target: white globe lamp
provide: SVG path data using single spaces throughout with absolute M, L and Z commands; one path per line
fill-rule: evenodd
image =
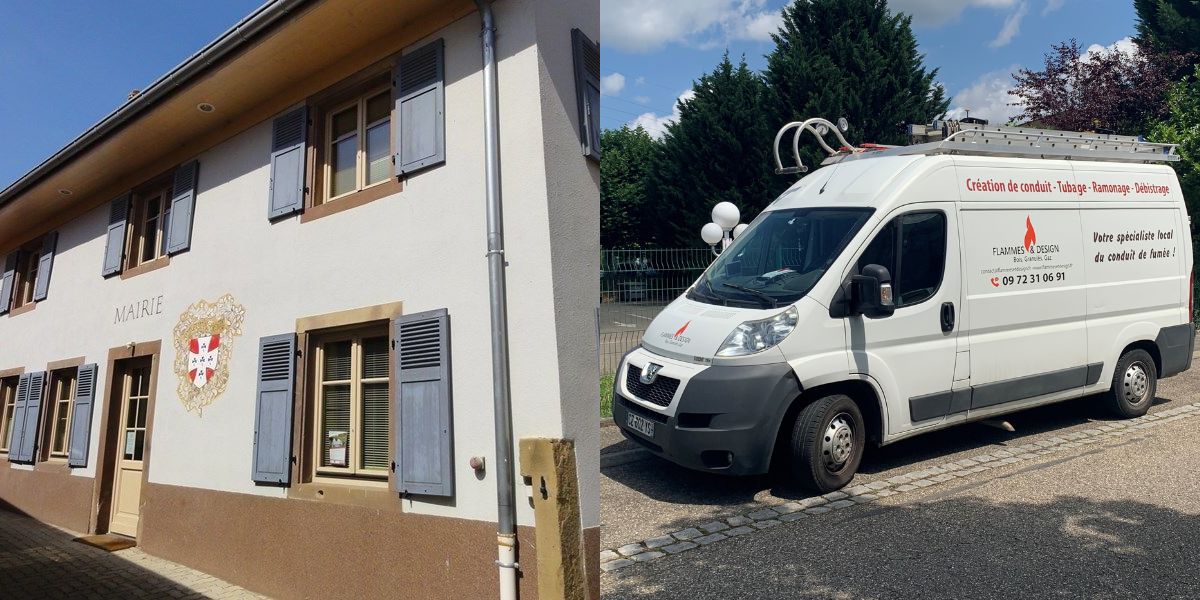
M 737 225 L 736 225 L 732 231 L 732 238 L 736 239 L 748 228 L 748 224 L 742 223 Z
M 737 225 L 740 219 L 740 212 L 736 205 L 726 201 L 718 203 L 712 210 L 711 215 L 713 223 L 717 225 L 724 231 L 730 231 Z
M 722 241 L 723 237 L 723 230 L 717 223 L 709 223 L 704 225 L 701 231 L 701 236 L 705 243 L 711 246 L 714 246 Z

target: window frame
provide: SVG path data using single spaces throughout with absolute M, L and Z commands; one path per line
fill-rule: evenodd
M 7 455 L 10 451 L 9 442 L 12 432 L 12 420 L 15 415 L 15 405 L 18 386 L 21 372 L 0 377 L 0 455 Z
M 309 441 L 309 478 L 312 482 L 337 483 L 350 483 L 357 485 L 387 487 L 391 468 L 375 469 L 360 467 L 362 456 L 362 440 L 363 386 L 372 383 L 386 383 L 388 387 L 388 462 L 393 460 L 391 443 L 392 419 L 390 398 L 395 384 L 392 375 L 392 351 L 390 347 L 390 331 L 386 322 L 332 330 L 313 332 L 309 338 L 311 360 L 307 366 L 312 374 L 311 392 L 306 395 L 306 401 L 311 408 L 311 425 L 305 433 Z M 324 386 L 329 385 L 341 385 L 350 384 L 349 448 L 347 467 L 322 466 L 324 419 Z M 381 337 L 389 341 L 387 377 L 369 379 L 362 377 L 363 340 Z M 324 381 L 325 346 L 346 341 L 351 341 L 350 380 Z
M 10 301 L 10 316 L 23 307 L 27 310 L 37 304 L 34 298 L 42 253 L 44 235 L 39 237 L 23 245 L 18 249 L 17 262 L 12 287 L 12 295 Z
M 78 367 L 71 367 L 47 371 L 47 387 L 43 401 L 42 411 L 45 415 L 43 426 L 41 461 L 64 462 L 69 458 L 72 414 L 75 403 L 78 372 Z M 61 451 L 55 451 L 54 446 L 57 439 L 55 426 L 60 415 L 59 410 L 66 410 L 62 441 L 63 447 Z M 59 397 L 65 385 L 67 395 L 65 399 Z
M 396 178 L 394 160 L 389 160 L 389 176 L 383 180 L 373 183 L 367 182 L 369 167 L 367 156 L 367 131 L 372 128 L 386 121 L 389 125 L 389 158 L 394 156 L 395 143 L 392 124 L 395 110 L 394 105 L 389 107 L 388 116 L 372 122 L 366 122 L 368 101 L 380 95 L 386 95 L 391 98 L 391 86 L 384 84 L 362 86 L 354 90 L 360 90 L 353 98 L 331 106 L 323 110 L 324 122 L 320 169 L 322 173 L 322 191 L 313 198 L 313 207 L 331 203 L 384 184 Z M 355 156 L 355 186 L 353 190 L 333 195 L 333 166 L 334 144 L 351 135 L 357 136 Z M 337 139 L 333 138 L 333 118 L 351 108 L 356 107 L 356 128 L 353 133 L 347 133 Z
M 916 215 L 931 214 L 941 215 L 942 239 L 942 267 L 937 284 L 928 296 L 916 302 L 901 305 L 898 293 L 896 297 L 896 310 L 917 306 L 937 297 L 941 287 L 944 283 L 946 272 L 946 262 L 949 251 L 949 216 L 945 210 L 932 208 L 907 211 L 895 214 L 888 219 L 885 224 L 875 230 L 872 235 L 870 240 L 865 244 L 853 263 L 855 272 L 861 272 L 863 258 L 882 233 L 889 228 L 895 226 L 897 231 L 893 244 L 893 256 L 896 263 L 894 272 L 888 272 L 891 276 L 893 289 L 895 289 L 903 274 L 902 250 L 903 246 L 903 232 L 902 219 Z
M 122 268 L 122 273 L 155 264 L 168 258 L 166 247 L 170 219 L 172 186 L 169 178 L 158 178 L 134 190 L 129 198 L 130 205 L 126 222 L 126 230 L 125 250 Z M 151 200 L 156 197 L 159 201 L 159 210 L 155 217 L 154 236 L 154 257 L 146 259 L 142 257 L 146 238 L 149 218 L 147 212 Z

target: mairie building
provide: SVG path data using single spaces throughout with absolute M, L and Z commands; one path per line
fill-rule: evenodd
M 574 469 L 557 502 L 572 516 L 564 554 L 585 557 L 591 596 L 598 590 L 599 461 L 596 333 L 599 257 L 599 7 L 590 0 L 497 0 L 487 5 L 494 16 L 496 127 L 489 131 L 487 73 L 479 5 L 470 0 L 272 0 L 143 90 L 115 100 L 116 110 L 0 193 L 0 506 L 76 533 L 126 535 L 147 551 L 274 597 L 488 598 L 497 596 L 497 455 L 489 237 L 485 200 L 494 181 L 502 208 L 520 598 L 539 597 L 538 501 L 546 498 L 546 481 L 522 455 L 527 440 L 553 440 Z M 495 134 L 499 156 L 489 163 L 487 139 Z

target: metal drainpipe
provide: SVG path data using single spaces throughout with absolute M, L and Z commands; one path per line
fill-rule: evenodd
M 495 51 L 495 28 L 493 11 L 487 0 L 475 0 L 482 19 L 482 41 L 485 112 L 485 155 L 487 250 L 492 336 L 492 358 L 498 516 L 498 565 L 501 600 L 517 600 L 517 551 L 513 432 L 509 372 L 505 266 L 500 176 L 497 69 Z

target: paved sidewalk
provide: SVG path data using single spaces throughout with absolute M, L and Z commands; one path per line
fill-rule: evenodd
M 238 599 L 263 597 L 193 569 L 148 555 L 137 547 L 111 553 L 73 541 L 77 534 L 39 522 L 26 516 L 0 509 L 0 599 L 63 598 L 127 598 Z

